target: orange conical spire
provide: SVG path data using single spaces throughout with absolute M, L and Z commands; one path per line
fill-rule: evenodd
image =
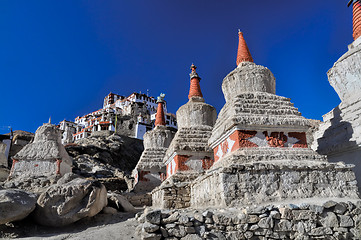
M 354 40 L 361 36 L 361 2 L 359 1 L 354 1 L 353 6 L 353 36 Z
M 161 93 L 157 100 L 158 105 L 157 110 L 155 122 L 155 126 L 162 125 L 160 126 L 165 126 L 166 124 L 164 115 L 164 111 L 163 107 L 165 94 Z
M 201 79 L 196 72 L 196 68 L 197 68 L 193 63 L 190 68 L 191 68 L 192 72 L 190 74 L 190 88 L 189 92 L 188 99 L 190 99 L 193 97 L 203 97 L 200 87 L 200 85 L 199 83 Z
M 237 60 L 236 62 L 237 66 L 242 62 L 253 62 L 253 59 L 251 55 L 245 40 L 241 31 L 238 32 L 239 38 L 239 43 L 238 47 Z

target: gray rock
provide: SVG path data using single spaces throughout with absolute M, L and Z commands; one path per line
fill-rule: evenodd
M 229 240 L 235 240 L 244 239 L 244 237 L 243 233 L 235 231 L 231 232 L 227 232 L 226 239 Z
M 309 208 L 310 210 L 317 214 L 321 214 L 323 212 L 324 208 L 323 206 L 315 205 L 310 205 Z
M 188 223 L 189 222 L 189 218 L 187 216 L 183 215 L 181 215 L 178 220 L 180 224 L 184 225 Z
M 211 218 L 213 215 L 213 213 L 212 212 L 207 210 L 208 211 L 203 212 L 202 215 L 207 218 Z
M 260 220 L 259 216 L 255 215 L 248 215 L 248 223 L 253 224 L 251 223 L 256 223 Z
M 170 224 L 166 224 L 165 226 L 167 230 L 168 228 L 168 230 L 176 227 L 176 224 L 172 223 Z
M 319 227 L 317 228 L 311 229 L 311 231 L 309 233 L 310 236 L 319 236 L 330 235 L 334 232 L 330 229 L 332 228 Z
M 191 234 L 196 232 L 194 227 L 185 227 L 185 230 L 187 234 Z
M 298 222 L 296 226 L 297 232 L 301 234 L 304 234 L 305 232 L 305 227 L 303 223 L 304 222 Z
M 163 237 L 165 237 L 165 238 L 169 236 L 167 231 L 164 227 L 160 227 L 160 231 L 161 231 Z
M 206 230 L 205 231 L 205 226 L 197 226 L 199 227 L 195 227 L 196 232 L 201 236 L 203 236 Z
M 214 222 L 212 218 L 206 218 L 205 223 L 208 224 L 212 224 Z M 218 219 L 217 217 L 216 219 Z
M 354 223 L 351 217 L 350 216 L 346 216 L 343 215 L 339 216 L 340 222 L 340 227 L 351 227 L 355 224 Z
M 259 223 L 258 221 L 258 226 L 261 228 L 266 228 L 264 229 L 273 228 L 274 224 L 273 219 L 270 217 L 266 217 L 268 218 L 264 218 L 260 219 Z
M 280 213 L 277 211 L 271 211 L 270 213 L 270 217 L 274 218 L 275 219 L 280 219 L 281 217 Z
M 13 189 L 7 190 L 0 190 L 0 225 L 9 222 L 20 220 L 26 217 L 35 209 L 37 197 L 35 194 L 29 193 L 21 190 Z
M 293 218 L 292 210 L 288 208 L 279 208 L 279 211 L 281 215 L 282 220 L 283 219 L 287 219 L 289 220 Z
M 135 210 L 134 206 L 129 202 L 127 198 L 119 194 L 112 192 L 110 193 L 108 193 L 107 196 L 109 202 L 113 202 L 117 207 L 119 210 L 127 212 L 134 212 Z
M 284 220 L 282 219 L 277 225 L 277 229 L 280 231 L 291 231 L 292 229 L 292 223 L 290 221 L 286 220 Z
M 226 240 L 225 236 L 221 233 L 223 232 L 215 231 L 210 232 L 207 236 L 207 239 L 222 240 Z
M 196 234 L 190 234 L 186 235 L 186 236 L 181 238 L 181 240 L 202 240 L 202 238 Z
M 260 226 L 256 224 L 255 224 L 251 226 L 250 226 L 249 230 L 252 231 L 254 231 L 258 229 L 259 227 L 260 229 Z
M 338 203 L 335 205 L 334 212 L 336 212 L 336 213 L 341 215 L 345 213 L 347 209 L 347 204 L 342 202 L 341 202 L 339 203 Z
M 195 213 L 194 216 L 194 218 L 200 222 L 204 222 L 204 218 L 203 215 L 199 213 Z
M 179 212 L 176 212 L 172 214 L 167 218 L 163 219 L 160 221 L 164 224 L 168 224 L 173 223 L 177 221 L 178 221 L 179 217 Z
M 152 233 L 142 232 L 141 237 L 142 240 L 159 240 L 163 237 L 162 236 L 161 234 Z
M 249 214 L 255 214 L 259 215 L 265 213 L 267 209 L 267 208 L 263 206 L 259 206 L 259 207 L 248 209 L 247 212 Z
M 254 233 L 250 231 L 246 231 L 244 234 L 244 236 L 247 240 L 248 239 L 252 238 L 254 234 L 252 234 Z
M 339 225 L 337 217 L 335 213 L 331 212 L 327 212 L 322 214 L 320 220 L 319 220 L 322 226 L 326 228 L 331 228 L 339 227 Z
M 154 224 L 148 223 L 150 222 L 145 222 L 143 225 L 143 227 L 144 231 L 148 233 L 152 233 L 158 230 L 159 228 L 159 226 Z
M 337 202 L 330 200 L 326 202 L 323 204 L 324 209 L 325 208 L 329 208 L 334 207 L 337 203 Z
M 82 177 L 78 175 L 71 172 L 69 173 L 67 173 L 62 176 L 57 182 L 58 185 L 66 184 L 67 183 L 77 178 L 78 178 Z
M 293 210 L 292 212 L 295 220 L 302 220 L 315 219 L 316 217 L 315 213 L 314 213 L 310 210 Z
M 154 210 L 156 211 L 152 211 L 146 214 L 145 217 L 146 221 L 147 221 L 153 224 L 159 225 L 161 221 L 161 211 L 159 210 Z
M 83 218 L 93 216 L 100 212 L 107 204 L 107 193 L 104 185 L 94 181 L 78 178 L 68 183 L 61 185 L 54 185 L 48 188 L 46 192 L 42 193 L 37 200 L 37 207 L 34 213 L 34 217 L 37 222 L 42 225 L 58 227 L 70 224 Z

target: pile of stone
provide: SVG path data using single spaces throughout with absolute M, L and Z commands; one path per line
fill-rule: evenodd
M 210 209 L 206 210 L 161 210 L 147 211 L 142 215 L 137 216 L 138 221 L 143 224 L 138 229 L 138 233 L 142 239 L 180 239 L 184 240 L 219 239 L 239 240 L 242 239 L 361 239 L 361 201 L 355 202 L 342 202 L 328 201 L 320 205 L 310 204 L 284 204 L 279 206 L 269 205 L 252 208 L 236 209 L 214 210 Z

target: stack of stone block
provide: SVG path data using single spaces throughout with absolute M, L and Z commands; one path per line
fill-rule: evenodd
M 331 111 L 323 116 L 323 121 L 320 125 L 318 130 L 314 135 L 315 140 L 312 145 L 312 148 L 321 154 L 326 154 L 331 162 L 342 161 L 347 163 L 357 165 L 354 169 L 359 184 L 361 180 L 361 96 L 360 92 L 361 86 L 361 37 L 358 37 L 353 43 L 349 45 L 349 49 L 333 66 L 328 72 L 328 78 L 331 85 L 335 90 L 342 102 Z M 359 185 L 359 191 L 361 190 L 361 186 Z
M 226 99 L 226 103 L 220 112 L 208 143 L 214 152 L 215 162 L 208 172 L 194 180 L 191 185 L 191 207 L 207 206 L 224 207 L 240 206 L 299 199 L 337 198 L 358 199 L 358 194 L 355 178 L 351 165 L 340 163 L 329 163 L 326 157 L 319 155 L 308 147 L 306 133 L 309 127 L 309 123 L 293 105 L 288 98 L 275 95 L 275 78 L 269 69 L 249 61 L 243 61 L 238 64 L 237 68 L 226 76 L 222 84 L 222 90 Z M 244 41 L 242 33 L 239 40 Z M 247 50 L 242 52 L 247 54 Z
M 132 173 L 135 179 L 135 183 L 134 192 L 145 192 L 143 193 L 150 192 L 156 187 L 159 186 L 164 179 L 166 174 L 165 167 L 163 163 L 163 159 L 165 155 L 166 151 L 170 144 L 175 134 L 175 132 L 169 127 L 167 127 L 164 118 L 164 113 L 163 109 L 164 99 L 165 94 L 161 94 L 158 98 L 158 107 L 156 116 L 155 127 L 153 130 L 149 131 L 144 134 L 144 139 L 143 143 L 145 148 L 142 154 L 138 163 Z
M 175 204 L 172 202 L 177 199 L 179 202 L 178 207 L 188 207 L 190 204 L 189 188 L 187 184 L 206 170 L 213 164 L 213 153 L 208 144 L 208 140 L 211 134 L 217 115 L 214 107 L 205 103 L 199 84 L 200 78 L 195 70 L 196 68 L 193 64 L 191 67 L 192 71 L 190 75 L 191 83 L 189 94 L 189 101 L 184 105 L 180 107 L 176 113 L 178 126 L 178 130 L 175 136 L 166 152 L 163 162 L 166 166 L 166 175 L 167 179 L 163 182 L 161 186 L 153 190 L 152 194 L 153 202 L 153 206 L 164 207 L 169 207 Z

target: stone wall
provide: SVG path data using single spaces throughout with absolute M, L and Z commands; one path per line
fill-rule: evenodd
M 133 206 L 137 207 L 152 206 L 152 195 L 149 193 L 133 193 L 135 192 L 125 193 L 123 191 L 122 195 L 127 198 L 127 199 Z
M 252 239 L 361 239 L 361 200 L 355 203 L 349 202 L 342 202 L 328 201 L 323 204 L 314 205 L 305 203 L 301 204 L 288 204 L 280 206 L 262 206 L 254 208 L 237 209 L 199 210 L 176 210 L 170 211 L 162 210 L 146 211 L 143 215 L 137 216 L 138 221 L 142 223 L 138 229 L 141 239 L 180 239 L 184 240 L 189 239 L 195 240 L 208 239 L 225 239 L 229 240 Z
M 224 168 L 219 171 L 217 170 L 211 171 L 204 175 L 194 180 L 191 186 L 191 207 L 197 207 L 226 206 L 230 207 L 264 203 L 295 199 L 310 198 L 314 197 L 323 198 L 333 197 L 358 199 L 355 175 L 351 170 L 351 166 L 339 164 L 320 163 L 316 164 L 309 160 L 306 164 L 287 162 L 274 164 L 270 163 L 259 163 L 247 164 Z
M 158 208 L 174 209 L 185 208 L 190 206 L 190 188 L 188 184 L 186 183 L 176 183 L 178 184 L 174 184 L 162 185 L 152 191 L 152 206 Z

